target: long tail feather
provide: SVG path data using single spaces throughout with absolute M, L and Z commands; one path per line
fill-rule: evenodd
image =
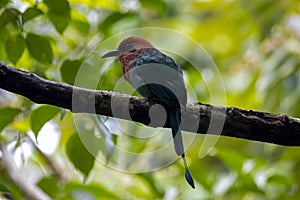
M 181 156 L 184 164 L 185 170 L 185 177 L 190 186 L 194 189 L 195 189 L 195 187 L 193 179 L 188 169 L 185 157 L 183 142 L 180 127 L 181 120 L 180 117 L 180 113 L 176 111 L 172 111 L 169 113 L 170 121 L 170 125 L 172 129 L 173 140 L 174 144 L 175 151 L 177 155 Z
M 185 157 L 184 158 L 184 154 L 182 157 L 185 169 L 185 176 L 186 180 L 193 189 L 195 189 L 194 181 L 188 169 Z
M 183 155 L 184 155 L 184 149 L 183 144 L 182 137 L 180 129 L 180 114 L 176 111 L 172 111 L 169 113 L 170 121 L 170 125 L 172 129 L 172 133 L 174 142 L 174 146 L 176 154 L 180 156 Z

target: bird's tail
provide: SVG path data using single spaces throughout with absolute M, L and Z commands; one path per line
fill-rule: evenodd
M 176 154 L 180 156 L 184 156 L 184 149 L 182 137 L 180 127 L 181 120 L 180 119 L 180 113 L 176 111 L 172 111 L 169 113 L 170 121 L 170 125 L 172 129 L 172 134 L 174 142 L 174 146 Z
M 185 169 L 185 177 L 187 181 L 191 186 L 191 187 L 195 189 L 195 187 L 193 179 L 188 169 L 185 157 L 183 142 L 181 132 L 180 126 L 181 122 L 181 117 L 180 112 L 176 111 L 172 111 L 169 113 L 170 123 L 170 124 L 172 131 L 174 146 L 176 154 L 182 157 Z

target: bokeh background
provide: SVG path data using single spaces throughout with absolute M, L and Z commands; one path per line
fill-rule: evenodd
M 300 0 L 259 1 L 231 0 L 124 0 L 103 0 L 99 1 L 85 0 L 21 0 L 0 0 L 0 61 L 15 67 L 27 70 L 47 79 L 74 84 L 77 72 L 84 61 L 97 46 L 102 41 L 120 32 L 136 28 L 147 27 L 167 28 L 186 35 L 201 45 L 212 58 L 222 76 L 226 94 L 226 101 L 220 105 L 285 114 L 300 118 Z M 37 105 L 22 97 L 0 90 L 0 121 L 1 139 L 14 153 L 14 160 L 21 171 L 54 199 L 223 199 L 297 199 L 300 195 L 300 147 L 287 147 L 226 137 L 220 137 L 210 154 L 199 160 L 199 149 L 205 136 L 197 136 L 187 151 L 189 167 L 196 181 L 196 190 L 192 190 L 185 182 L 182 162 L 179 160 L 157 171 L 146 173 L 129 173 L 115 170 L 96 160 L 86 149 L 78 135 L 73 114 L 69 111 L 46 105 Z M 143 132 L 150 134 L 155 130 L 133 122 L 89 116 L 90 123 L 84 124 L 83 128 L 95 147 L 95 152 L 110 161 L 115 146 L 121 146 L 137 153 L 142 153 L 156 146 L 160 146 L 162 141 L 156 140 L 150 143 L 131 136 Z M 217 78 L 205 64 L 201 65 L 206 82 L 194 71 L 189 62 L 179 56 L 173 55 L 184 71 L 185 77 L 201 103 L 212 103 L 208 88 L 216 88 Z M 18 186 L 11 180 L 6 171 L 0 168 L 0 195 L 22 200 L 23 195 Z M 116 60 L 101 77 L 96 89 L 111 90 L 122 75 L 119 64 Z M 116 123 L 132 133 L 131 135 L 122 134 L 122 131 L 113 129 Z M 192 57 L 198 57 L 186 46 L 183 50 Z M 122 161 L 111 160 L 122 167 Z M 169 45 L 179 45 L 175 42 Z M 183 133 L 187 136 L 192 133 Z

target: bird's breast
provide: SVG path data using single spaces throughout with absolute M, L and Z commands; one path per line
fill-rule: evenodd
M 127 80 L 130 84 L 131 82 L 129 72 L 133 65 L 136 60 L 137 54 L 140 52 L 126 52 L 128 53 L 124 53 L 120 58 L 121 65 L 125 80 Z

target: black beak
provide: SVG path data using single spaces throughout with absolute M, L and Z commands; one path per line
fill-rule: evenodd
M 101 58 L 114 57 L 118 57 L 122 55 L 122 52 L 119 50 L 113 50 L 111 51 L 106 53 L 101 56 Z

